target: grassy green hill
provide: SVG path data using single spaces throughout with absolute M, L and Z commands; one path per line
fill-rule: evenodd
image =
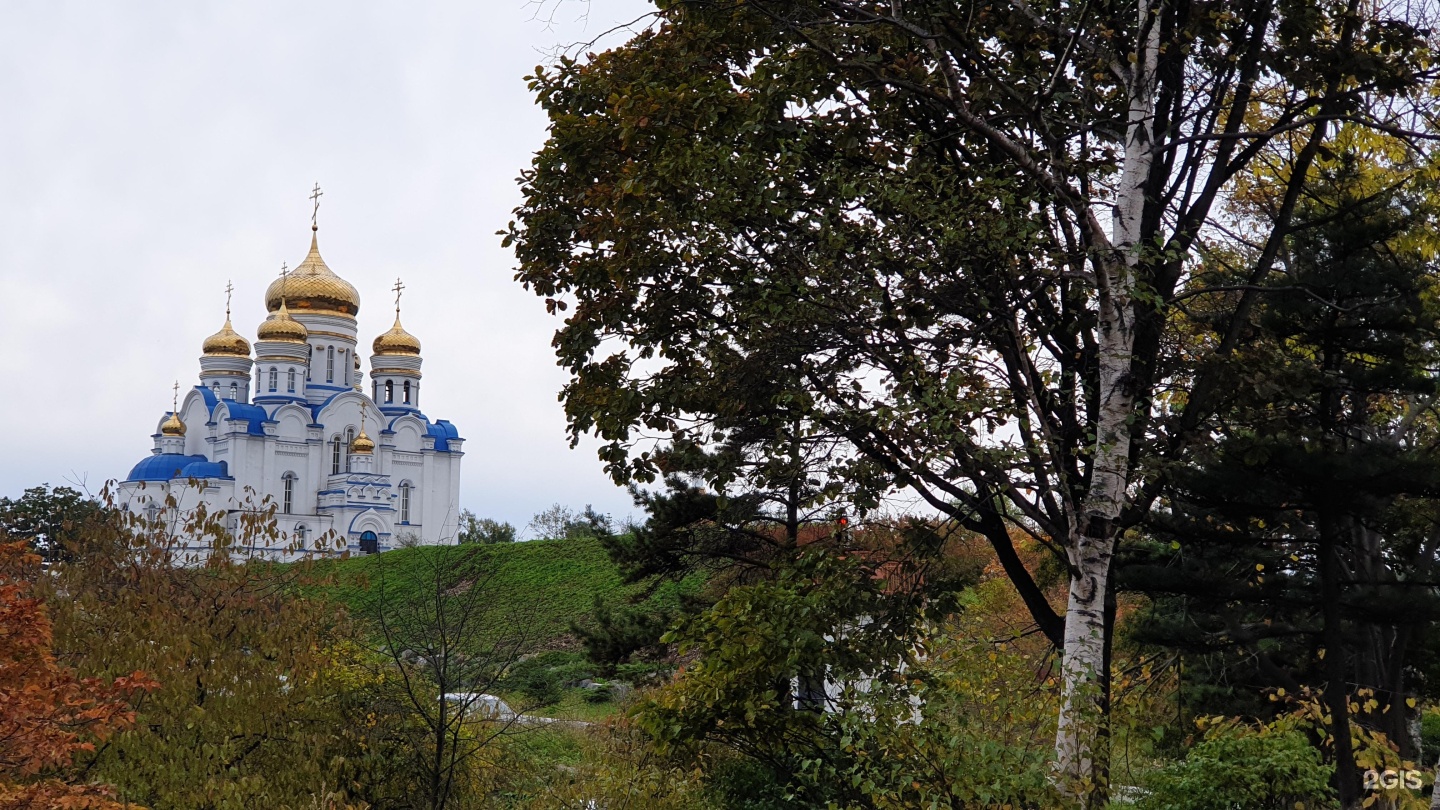
M 320 592 L 360 613 L 380 594 L 420 590 L 433 578 L 436 567 L 457 568 L 484 589 L 497 607 L 492 616 L 497 620 L 511 616 L 523 617 L 534 639 L 561 642 L 573 622 L 587 623 L 597 596 L 612 604 L 642 593 L 640 586 L 626 585 L 600 543 L 591 537 L 488 545 L 468 545 L 399 549 L 385 553 L 317 562 L 317 573 L 332 575 Z M 648 598 L 660 606 L 675 605 L 681 593 L 700 587 L 698 580 L 665 584 Z

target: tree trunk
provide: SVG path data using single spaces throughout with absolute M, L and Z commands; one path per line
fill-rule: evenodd
M 1106 768 L 1100 743 L 1106 719 L 1103 710 L 1103 672 L 1105 664 L 1105 607 L 1110 565 L 1114 549 L 1114 523 L 1108 520 L 1096 519 L 1104 527 L 1093 531 L 1100 537 L 1092 537 L 1090 531 L 1078 533 L 1071 560 L 1078 572 L 1071 577 L 1065 622 L 1065 642 L 1062 660 L 1062 686 L 1063 700 L 1057 729 L 1056 750 L 1056 769 L 1064 790 L 1085 799 L 1086 806 L 1103 801 L 1105 790 L 1103 775 Z
M 1360 787 L 1350 733 L 1349 703 L 1346 654 L 1340 610 L 1341 591 L 1338 541 L 1341 535 L 1336 516 L 1322 512 L 1320 516 L 1320 542 L 1319 567 L 1321 580 L 1322 632 L 1325 653 L 1324 666 L 1327 681 L 1323 699 L 1330 713 L 1335 763 L 1335 782 L 1342 808 L 1349 809 L 1358 806 Z
M 431 810 L 444 810 L 446 802 L 442 789 L 442 780 L 445 746 L 445 733 L 447 726 L 447 707 L 442 686 L 439 704 L 439 710 L 438 721 L 434 730 L 434 743 L 430 791 L 431 795 L 430 800 Z
M 1430 806 L 1431 810 L 1440 810 L 1440 759 L 1437 759 L 1436 768 L 1436 778 L 1437 786 L 1432 788 L 1432 800 Z
M 1117 520 L 1126 502 L 1132 441 L 1131 422 L 1136 397 L 1131 373 L 1135 335 L 1134 290 L 1145 242 L 1143 231 L 1147 206 L 1146 191 L 1154 164 L 1151 135 L 1160 34 L 1160 13 L 1146 0 L 1138 0 L 1137 50 L 1128 81 L 1129 97 L 1125 157 L 1113 207 L 1110 254 L 1098 256 L 1098 404 L 1093 465 L 1089 489 L 1069 543 L 1070 573 L 1062 663 L 1062 705 L 1055 744 L 1056 772 L 1062 789 L 1076 796 L 1085 808 L 1103 806 L 1108 792 L 1106 752 L 1103 745 L 1108 721 L 1103 692 L 1107 645 L 1106 603 L 1110 593 L 1110 571 L 1118 533 Z

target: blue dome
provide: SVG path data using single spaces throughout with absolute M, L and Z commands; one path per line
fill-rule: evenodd
M 188 466 L 198 463 L 209 463 L 205 456 L 174 453 L 166 453 L 151 456 L 134 465 L 126 481 L 167 481 L 177 477 L 184 477 L 181 472 Z

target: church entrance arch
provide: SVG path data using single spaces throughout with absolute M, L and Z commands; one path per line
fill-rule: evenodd
M 361 552 L 367 554 L 374 554 L 378 552 L 378 538 L 375 532 L 366 530 L 362 533 L 359 540 Z

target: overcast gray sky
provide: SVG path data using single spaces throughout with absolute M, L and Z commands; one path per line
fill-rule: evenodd
M 496 237 L 520 199 L 515 179 L 545 138 L 545 122 L 522 79 L 560 47 L 589 39 L 648 10 L 639 0 L 591 0 L 538 8 L 524 0 L 453 2 L 77 2 L 9 0 L 0 6 L 0 411 L 0 497 L 33 485 L 83 480 L 94 490 L 148 454 L 156 418 L 169 408 L 171 383 L 196 384 L 201 341 L 222 324 L 226 279 L 234 280 L 234 326 L 251 339 L 264 313 L 262 293 L 283 262 L 296 265 L 308 249 L 310 186 L 321 183 L 320 245 L 328 265 L 360 290 L 362 346 L 392 322 L 390 284 L 405 279 L 404 323 L 424 343 L 426 414 L 454 421 L 467 441 L 461 488 L 462 507 L 523 526 L 535 512 L 554 502 L 628 515 L 630 499 L 603 475 L 591 444 L 570 451 L 556 394 L 565 379 L 548 345 L 555 323 L 537 299 L 512 282 L 513 258 Z

